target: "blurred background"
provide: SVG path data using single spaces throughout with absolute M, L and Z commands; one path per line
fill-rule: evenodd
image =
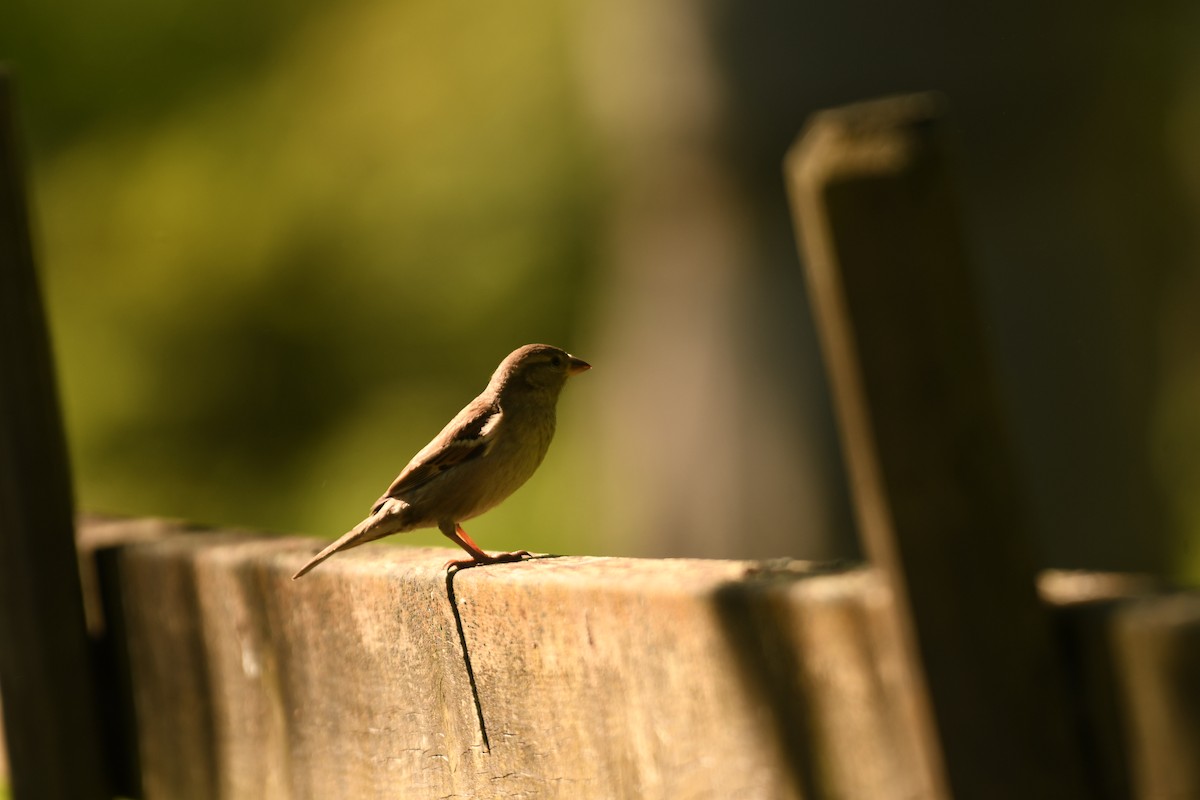
M 482 546 L 594 554 L 822 558 L 857 554 L 830 410 L 784 196 L 780 159 L 810 112 L 901 91 L 935 89 L 947 94 L 960 128 L 963 219 L 1011 416 L 1031 524 L 1044 566 L 1163 570 L 1193 580 L 1200 576 L 1200 285 L 1197 234 L 1200 195 L 1200 8 L 1181 3 L 1114 4 L 762 3 L 596 0 L 485 3 L 348 0 L 341 2 L 196 0 L 7 0 L 0 9 L 0 54 L 18 77 L 39 251 L 81 508 L 333 537 L 355 524 L 403 465 L 483 384 L 503 355 L 527 341 L 556 343 L 596 365 L 565 391 L 556 442 L 541 472 L 509 502 L 468 526 Z M 404 538 L 407 543 L 443 542 L 435 531 Z

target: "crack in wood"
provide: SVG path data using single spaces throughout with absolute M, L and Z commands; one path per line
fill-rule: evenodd
M 446 578 L 447 597 L 452 610 L 462 651 L 463 659 L 475 708 L 484 751 L 490 753 L 490 744 L 476 679 L 469 652 L 463 622 L 456 598 L 453 582 L 454 577 L 459 570 L 448 570 Z

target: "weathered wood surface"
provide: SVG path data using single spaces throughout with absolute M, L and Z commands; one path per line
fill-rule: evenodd
M 448 579 L 441 566 L 454 551 L 373 546 L 347 553 L 297 583 L 289 576 L 319 545 L 311 540 L 186 530 L 157 522 L 104 523 L 95 587 L 106 601 L 102 634 L 126 681 L 105 689 L 129 704 L 124 735 L 142 782 L 124 792 L 153 800 L 362 797 L 763 798 L 922 800 L 938 796 L 918 767 L 923 758 L 885 583 L 872 568 L 828 572 L 796 562 L 764 566 L 743 562 L 554 558 L 468 570 Z M 1194 739 L 1200 720 L 1194 675 L 1200 596 L 1163 593 L 1155 582 L 1130 576 L 1050 573 L 1041 578 L 1041 594 L 1053 620 L 1058 652 L 1069 668 L 1070 719 L 1086 760 L 1090 796 L 1114 800 L 1196 797 Z
M 943 110 L 935 97 L 918 95 L 850 106 L 815 115 L 789 154 L 786 169 L 819 334 L 830 379 L 864 551 L 894 592 L 897 630 L 916 692 L 921 735 L 934 759 L 927 767 L 941 797 L 1064 800 L 1086 796 L 1082 767 L 1047 618 L 1035 595 L 1035 578 L 989 352 L 960 232 Z
M 768 572 L 744 562 L 552 558 L 446 574 L 441 568 L 450 550 L 375 547 L 349 552 L 297 583 L 289 577 L 316 548 L 311 540 L 188 534 L 97 551 L 108 634 L 127 657 L 144 798 L 512 797 L 581 798 L 922 798 L 930 795 L 911 765 L 918 762 L 904 686 L 888 626 L 879 624 L 884 594 L 869 571 L 811 575 L 801 563 Z
M 15 106 L 10 77 L 0 69 L 0 685 L 11 785 L 17 800 L 36 798 L 79 800 L 108 796 L 93 690 L 75 550 L 70 476 L 56 393 L 52 359 L 34 265 L 23 179 L 16 138 Z

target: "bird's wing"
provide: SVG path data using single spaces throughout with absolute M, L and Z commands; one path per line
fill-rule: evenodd
M 502 410 L 495 404 L 476 401 L 466 407 L 424 448 L 411 461 L 374 505 L 372 513 L 376 512 L 388 498 L 399 498 L 404 494 L 427 483 L 446 471 L 458 465 L 485 455 L 492 447 L 499 424 L 502 418 Z

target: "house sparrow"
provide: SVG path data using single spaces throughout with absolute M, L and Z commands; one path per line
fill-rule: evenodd
M 449 422 L 407 465 L 361 523 L 317 554 L 292 577 L 296 580 L 335 553 L 393 534 L 434 526 L 471 555 L 471 559 L 448 561 L 446 568 L 516 560 L 529 555 L 526 551 L 490 555 L 477 546 L 459 524 L 486 512 L 507 498 L 533 474 L 546 454 L 556 428 L 556 403 L 567 378 L 590 369 L 590 364 L 550 345 L 530 344 L 515 350 L 501 362 L 484 390 Z

